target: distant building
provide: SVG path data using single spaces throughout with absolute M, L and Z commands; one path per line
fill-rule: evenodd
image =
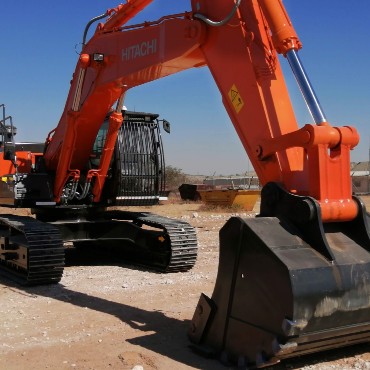
M 351 163 L 351 169 L 352 187 L 355 194 L 370 194 L 370 162 L 366 162 L 355 162 Z
M 232 188 L 255 189 L 260 189 L 261 187 L 259 180 L 255 173 L 251 173 L 246 176 L 228 176 L 212 177 L 208 177 L 203 180 L 203 184 L 208 185 L 212 185 L 218 188 Z M 370 194 L 370 161 L 364 162 L 355 162 L 351 163 L 351 168 L 350 175 L 352 179 L 352 187 L 353 193 L 358 194 Z
M 214 186 L 218 188 L 245 189 L 260 189 L 260 183 L 258 177 L 254 174 L 255 175 L 239 176 L 212 177 L 203 180 L 203 184 L 210 185 Z

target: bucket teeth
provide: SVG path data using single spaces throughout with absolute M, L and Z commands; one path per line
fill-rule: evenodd
M 301 330 L 305 328 L 308 324 L 307 320 L 302 320 L 294 321 L 286 319 L 284 319 L 282 324 L 282 328 L 284 333 L 287 337 L 293 336 L 297 336 Z
M 269 357 L 264 354 L 265 353 L 259 352 L 256 355 L 255 364 L 257 368 L 262 368 L 275 365 L 280 362 L 280 360 L 274 357 Z
M 275 338 L 272 344 L 272 350 L 275 356 L 280 357 L 294 352 L 295 351 L 296 351 L 298 344 L 295 342 L 290 342 L 286 344 L 282 344 Z

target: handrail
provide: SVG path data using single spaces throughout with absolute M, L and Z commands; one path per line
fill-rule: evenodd
M 0 121 L 5 123 L 5 104 L 1 104 L 0 107 L 2 107 L 3 115 L 3 119 L 4 120 Z

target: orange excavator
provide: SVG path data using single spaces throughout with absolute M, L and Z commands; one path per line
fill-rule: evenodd
M 36 219 L 6 215 L 0 216 L 2 241 L 0 255 L 3 270 L 35 283 L 56 281 L 60 278 L 62 243 L 68 240 L 79 246 L 94 242 L 100 245 L 129 242 L 132 250 L 126 255 L 146 256 L 147 265 L 156 260 L 162 269 L 176 270 L 176 257 L 179 262 L 178 270 L 186 270 L 194 264 L 196 244 L 191 226 L 176 221 L 145 214 L 131 216 L 107 209 L 111 205 L 120 205 L 119 201 L 143 198 L 144 182 L 140 182 L 149 167 L 158 173 L 158 140 L 148 139 L 144 143 L 152 143 L 144 166 L 133 166 L 142 158 L 138 149 L 149 131 L 153 116 L 132 117 L 122 110 L 125 94 L 134 87 L 191 68 L 208 67 L 221 93 L 224 106 L 263 186 L 260 214 L 254 219 L 231 218 L 220 231 L 220 257 L 218 275 L 212 297 L 201 296 L 188 332 L 194 348 L 207 354 L 221 354 L 224 359 L 236 362 L 241 366 L 251 363 L 262 367 L 288 357 L 370 341 L 370 253 L 369 220 L 363 202 L 352 194 L 350 174 L 350 151 L 359 143 L 359 135 L 353 126 L 335 127 L 328 122 L 298 54 L 302 46 L 281 0 L 191 0 L 191 11 L 162 17 L 158 21 L 127 25 L 128 21 L 150 4 L 153 0 L 129 0 L 91 20 L 85 30 L 80 54 L 63 114 L 57 127 L 48 135 L 44 149 L 33 156 L 35 163 L 25 167 L 27 148 L 19 149 L 13 139 L 14 128 L 3 121 L 3 162 L 8 161 L 10 168 L 2 178 L 2 187 L 14 207 L 32 207 Z M 295 117 L 277 54 L 283 55 L 290 64 L 314 122 L 299 128 Z M 99 22 L 92 37 L 87 41 L 88 30 L 94 22 Z

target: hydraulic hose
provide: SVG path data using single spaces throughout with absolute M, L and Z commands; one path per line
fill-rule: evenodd
M 87 24 L 84 31 L 82 45 L 84 46 L 86 43 L 86 39 L 88 31 L 91 25 L 95 22 L 108 16 L 108 13 L 104 13 L 91 19 Z
M 237 0 L 232 10 L 228 16 L 224 19 L 221 21 L 214 21 L 201 14 L 198 13 L 194 14 L 194 18 L 197 18 L 201 20 L 207 24 L 208 25 L 215 27 L 219 27 L 224 25 L 228 23 L 232 18 L 241 4 L 241 0 Z

